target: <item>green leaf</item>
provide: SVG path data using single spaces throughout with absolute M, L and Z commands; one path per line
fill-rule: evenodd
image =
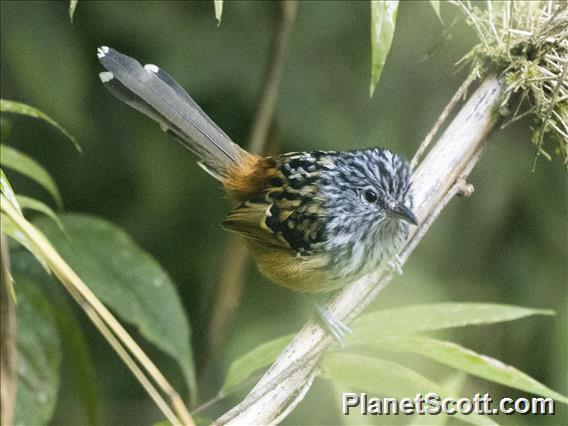
M 17 387 L 15 417 L 15 425 L 44 425 L 49 423 L 55 408 L 60 380 L 60 372 L 61 354 L 60 339 L 55 322 L 52 309 L 39 289 L 25 279 L 19 278 L 16 284 L 18 303 L 16 309 L 17 339 Z
M 370 97 L 372 97 L 384 67 L 391 46 L 396 24 L 398 5 L 398 0 L 371 0 L 371 64 L 372 68 L 371 72 Z
M 0 169 L 0 185 L 1 193 L 6 197 L 7 201 L 11 203 L 20 213 L 22 213 L 21 208 L 18 202 L 15 194 L 11 186 L 2 169 Z
M 262 344 L 233 362 L 230 367 L 226 378 L 222 388 L 222 392 L 229 393 L 241 384 L 257 370 L 271 365 L 282 351 L 291 341 L 294 335 L 287 335 Z
M 55 317 L 60 334 L 65 337 L 62 343 L 66 356 L 66 368 L 72 371 L 72 376 L 76 384 L 78 398 L 82 403 L 87 421 L 86 424 L 91 425 L 96 425 L 100 423 L 98 419 L 97 400 L 96 384 L 97 378 L 96 373 L 83 332 L 79 326 L 78 320 L 66 302 L 64 297 L 53 297 L 51 300 L 54 307 Z M 56 296 L 64 296 L 60 292 L 56 292 Z
M 69 9 L 69 16 L 71 23 L 73 23 L 73 19 L 76 7 L 78 3 L 78 0 L 70 0 Z
M 12 122 L 5 117 L 0 115 L 0 141 L 3 142 L 6 140 L 8 140 L 11 134 L 12 130 Z
M 19 243 L 31 253 L 32 253 L 37 260 L 48 274 L 51 272 L 42 253 L 34 242 L 30 241 L 21 230 L 17 223 L 9 216 L 3 208 L 0 217 L 0 222 L 3 232 L 15 241 Z M 2 194 L 1 199 L 1 203 L 8 203 Z
M 1 164 L 6 167 L 16 171 L 32 179 L 45 188 L 52 196 L 60 208 L 62 205 L 62 198 L 54 181 L 47 171 L 38 163 L 30 157 L 11 147 L 4 145 L 0 145 L 0 150 Z
M 419 336 L 404 336 L 402 337 L 369 344 L 369 346 L 379 350 L 402 352 L 410 352 L 424 356 L 441 363 L 484 379 L 517 389 L 551 398 L 568 404 L 568 398 L 554 391 L 517 369 L 493 358 L 477 353 L 452 342 L 438 340 L 431 338 Z
M 160 265 L 146 252 L 137 246 L 125 232 L 115 225 L 96 217 L 81 215 L 67 214 L 59 216 L 66 230 L 65 234 L 52 222 L 40 217 L 34 222 L 44 233 L 61 255 L 88 285 L 97 296 L 123 319 L 135 325 L 144 337 L 175 359 L 179 363 L 193 399 L 196 394 L 196 386 L 193 357 L 190 345 L 190 326 L 174 284 Z
M 413 370 L 396 363 L 373 357 L 343 352 L 328 352 L 323 359 L 321 377 L 329 379 L 339 384 L 346 386 L 348 390 L 358 390 L 374 394 L 378 394 L 395 398 L 412 397 L 419 393 L 425 395 L 440 389 L 438 385 Z
M 222 24 L 221 23 L 222 14 L 223 10 L 223 0 L 214 0 L 215 14 L 215 16 L 218 22 L 218 25 Z
M 436 14 L 442 23 L 443 23 L 440 10 L 440 1 L 438 0 L 430 0 L 430 4 L 434 10 Z
M 424 426 L 428 425 L 437 426 L 443 426 L 447 424 L 452 417 L 458 416 L 464 422 L 472 424 L 494 424 L 493 422 L 487 421 L 487 417 L 483 418 L 480 414 L 473 412 L 469 415 L 461 415 L 457 412 L 456 415 L 448 415 L 442 412 L 440 415 L 420 415 L 416 414 L 412 416 L 412 420 L 409 424 L 413 426 Z M 444 381 L 440 386 L 444 391 L 444 396 L 452 398 L 458 400 L 466 381 L 467 374 L 461 372 L 457 372 Z
M 447 377 L 442 383 L 447 395 L 456 398 L 461 395 L 465 386 L 468 376 L 465 372 L 461 371 L 457 371 Z
M 17 282 L 25 280 L 34 283 L 35 288 L 40 288 L 45 292 L 51 306 L 60 336 L 64 336 L 61 343 L 62 349 L 65 354 L 65 369 L 71 371 L 71 376 L 75 383 L 73 390 L 84 408 L 86 419 L 84 423 L 88 425 L 95 425 L 99 424 L 97 408 L 96 374 L 84 334 L 80 326 L 80 322 L 69 305 L 66 291 L 58 284 L 56 278 L 45 274 L 43 270 L 39 268 L 30 253 L 24 250 L 12 250 L 11 255 L 12 271 Z
M 56 213 L 52 209 L 42 202 L 30 197 L 18 195 L 16 198 L 18 202 L 22 209 L 26 210 L 27 209 L 36 211 L 43 214 L 47 216 L 55 222 L 60 228 L 60 229 L 64 230 L 63 226 Z
M 437 304 L 416 305 L 387 310 L 376 311 L 360 316 L 353 324 L 353 333 L 347 339 L 347 343 L 364 343 L 370 339 L 426 331 L 430 331 L 472 325 L 481 325 L 514 320 L 533 315 L 553 315 L 554 311 L 513 306 L 509 305 L 474 303 L 443 303 Z M 380 334 L 376 333 L 380 326 Z
M 399 364 L 373 357 L 343 352 L 328 352 L 323 359 L 321 377 L 328 379 L 341 386 L 344 392 L 356 390 L 368 393 L 371 397 L 380 396 L 391 398 L 415 398 L 418 393 L 424 396 L 433 392 L 443 399 L 449 394 L 448 390 L 436 383 L 431 381 L 415 371 Z M 458 413 L 454 416 L 467 423 L 478 425 L 497 425 L 490 418 L 474 413 L 470 415 L 462 415 Z
M 81 153 L 81 147 L 73 136 L 53 119 L 38 109 L 23 103 L 2 99 L 0 99 L 0 111 L 5 112 L 18 114 L 40 119 L 45 121 L 57 129 L 67 137 L 74 145 L 77 150 Z M 70 14 L 71 12 L 71 5 L 70 7 Z

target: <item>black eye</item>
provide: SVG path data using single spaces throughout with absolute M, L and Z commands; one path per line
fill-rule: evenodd
M 370 190 L 366 190 L 364 193 L 364 197 L 367 202 L 370 203 L 374 203 L 376 202 L 378 198 L 376 193 L 374 191 Z

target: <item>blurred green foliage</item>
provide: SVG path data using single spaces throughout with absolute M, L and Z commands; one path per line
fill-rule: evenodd
M 140 334 L 178 362 L 182 371 L 188 389 L 195 390 L 196 380 L 190 343 L 190 332 L 186 316 L 178 300 L 176 290 L 168 274 L 146 253 L 139 249 L 124 232 L 112 224 L 97 218 L 84 215 L 67 214 L 61 216 L 63 230 L 47 218 L 42 217 L 34 222 L 54 246 L 58 252 L 82 278 L 99 298 L 125 321 L 136 326 Z
M 17 391 L 15 417 L 14 422 L 21 425 L 47 424 L 52 417 L 57 401 L 56 397 L 60 381 L 60 371 L 62 358 L 60 349 L 61 341 L 64 336 L 60 336 L 55 325 L 55 312 L 45 298 L 40 289 L 24 277 L 18 276 L 18 297 L 16 331 L 18 337 L 17 350 Z
M 33 105 L 46 112 L 80 141 L 84 155 L 78 155 L 70 144 L 46 144 L 62 135 L 41 121 L 21 123 L 25 118 L 9 116 L 11 131 L 1 137 L 42 164 L 56 180 L 67 211 L 95 214 L 118 224 L 161 263 L 177 285 L 193 328 L 192 342 L 198 373 L 204 362 L 205 335 L 226 236 L 218 225 L 230 207 L 214 181 L 196 166 L 192 155 L 166 136 L 153 122 L 115 100 L 101 86 L 97 74 L 101 69 L 96 58 L 96 47 L 105 44 L 168 70 L 236 142 L 243 142 L 248 135 L 278 13 L 277 4 L 256 2 L 224 2 L 223 23 L 217 27 L 213 2 L 79 2 L 71 25 L 66 2 L 1 1 L 0 52 L 2 97 Z M 533 153 L 527 121 L 495 133 L 470 180 L 477 188 L 472 198 L 455 200 L 443 213 L 406 266 L 405 273 L 382 293 L 373 308 L 388 308 L 427 302 L 471 301 L 501 303 L 556 310 L 556 317 L 539 317 L 451 333 L 452 340 L 518 368 L 558 392 L 567 395 L 568 321 L 567 307 L 568 247 L 567 229 L 568 207 L 566 176 L 559 161 L 540 161 L 534 174 L 530 171 Z M 368 2 L 301 2 L 288 56 L 271 136 L 271 150 L 349 149 L 380 145 L 410 156 L 464 77 L 453 65 L 477 40 L 455 9 L 443 3 L 441 13 L 452 37 L 443 36 L 444 28 L 428 2 L 401 2 L 392 47 L 373 99 L 368 99 L 370 60 Z M 251 266 L 240 311 L 218 368 L 203 380 L 202 399 L 217 391 L 231 361 L 267 340 L 297 331 L 310 315 L 311 299 L 271 285 Z M 102 424 L 148 424 L 161 418 L 153 404 L 95 330 L 80 314 L 96 368 Z M 340 423 L 337 388 L 319 381 L 286 424 Z M 69 370 L 64 369 L 54 424 L 76 424 L 84 421 Z M 555 417 L 499 417 L 499 424 L 566 424 L 566 407 L 558 405 Z M 468 377 L 465 393 L 490 392 L 495 399 L 523 393 Z M 180 369 L 166 356 L 148 344 L 149 353 L 179 389 L 184 388 Z M 20 192 L 51 203 L 48 194 L 25 178 L 9 174 L 10 182 Z M 408 356 L 427 377 L 443 377 L 449 371 L 435 363 Z M 217 413 L 239 400 L 237 395 L 214 408 Z

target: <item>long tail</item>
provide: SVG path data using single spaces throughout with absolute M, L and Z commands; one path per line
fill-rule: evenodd
M 201 165 L 212 175 L 219 180 L 224 180 L 232 167 L 245 163 L 250 154 L 232 141 L 203 111 L 187 93 L 169 74 L 152 64 L 142 66 L 138 61 L 111 48 L 104 46 L 98 49 L 98 58 L 107 71 L 99 74 L 101 80 L 110 93 L 123 102 L 136 109 L 158 122 L 163 130 L 173 135 L 186 147 L 202 158 Z

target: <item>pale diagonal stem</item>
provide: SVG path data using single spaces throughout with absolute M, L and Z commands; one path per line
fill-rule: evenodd
M 415 209 L 420 224 L 410 236 L 400 255 L 402 262 L 406 260 L 436 218 L 451 199 L 465 188 L 465 180 L 478 160 L 486 139 L 495 126 L 497 117 L 496 112 L 503 90 L 501 83 L 493 76 L 486 79 L 465 104 L 441 137 L 415 171 L 414 178 Z M 215 425 L 261 424 L 272 424 L 283 419 L 280 414 L 289 412 L 299 401 L 298 392 L 303 391 L 320 359 L 332 342 L 331 338 L 319 324 L 312 321 L 305 325 L 243 401 L 216 420 Z M 335 318 L 348 323 L 361 313 L 389 283 L 394 276 L 382 268 L 350 284 L 328 304 L 327 309 Z
M 93 321 L 91 314 L 95 314 L 97 319 L 94 323 L 97 327 L 98 321 L 106 326 L 111 334 L 126 348 L 167 396 L 172 404 L 173 409 L 163 413 L 168 417 L 171 411 L 175 411 L 178 418 L 174 417 L 170 420 L 178 424 L 194 425 L 193 420 L 181 398 L 156 366 L 119 322 L 59 254 L 43 234 L 29 222 L 7 201 L 3 200 L 1 204 L 2 211 L 15 223 L 28 240 L 33 242 L 37 249 L 41 253 L 50 269 L 63 285 L 90 317 Z M 160 393 L 156 390 L 151 391 L 144 385 L 151 383 L 147 381 L 142 384 L 152 397 Z M 108 335 L 101 329 L 102 334 L 108 339 Z M 162 408 L 165 402 L 157 405 Z
M 16 390 L 17 378 L 15 364 L 16 332 L 16 319 L 14 301 L 13 295 L 11 291 L 12 287 L 11 279 L 9 249 L 6 236 L 2 232 L 0 235 L 0 259 L 1 263 L 0 290 L 1 316 L 0 369 L 1 373 L 0 378 L 1 411 L 0 418 L 0 424 L 5 425 L 12 424 L 15 405 Z
M 429 132 L 420 144 L 418 149 L 411 161 L 411 168 L 415 168 L 426 152 L 428 147 L 448 117 L 450 113 L 461 99 L 465 96 L 467 90 L 476 77 L 475 71 L 472 71 L 452 97 L 442 112 Z

